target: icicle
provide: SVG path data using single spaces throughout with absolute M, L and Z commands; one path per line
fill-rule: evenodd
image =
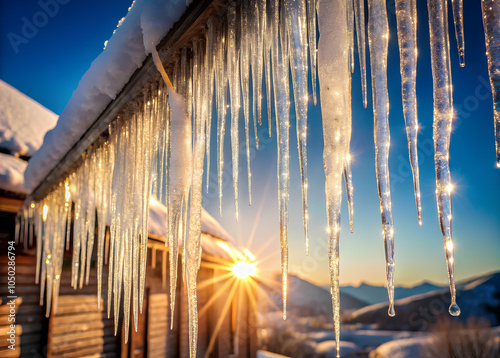
M 251 34 L 247 31 L 249 25 L 248 22 L 249 11 L 248 6 L 249 6 L 248 1 L 243 1 L 241 4 L 241 47 L 240 51 L 241 57 L 240 63 L 241 77 L 241 86 L 242 90 L 241 95 L 243 104 L 243 108 L 245 129 L 245 142 L 246 146 L 247 168 L 248 181 L 249 203 L 251 206 L 251 179 L 250 156 L 249 122 L 250 118 L 249 108 L 250 104 L 249 84 L 250 58 L 250 38 Z
M 236 218 L 238 221 L 238 181 L 239 159 L 239 128 L 238 123 L 239 119 L 240 99 L 239 53 L 239 48 L 237 48 L 236 37 L 236 9 L 232 2 L 229 6 L 227 13 L 228 30 L 227 43 L 227 74 L 231 103 L 231 136 L 232 158 L 232 170 L 235 210 Z
M 307 0 L 307 15 L 308 39 L 309 55 L 311 70 L 311 75 L 313 98 L 315 107 L 317 103 L 317 92 L 316 88 L 317 76 L 317 54 L 316 43 L 317 39 L 316 22 L 316 18 L 317 0 Z
M 353 191 L 352 176 L 350 159 L 350 155 L 347 153 L 344 168 L 344 173 L 343 171 L 344 177 L 346 190 L 346 194 L 348 205 L 349 218 L 350 232 L 353 233 L 353 214 L 354 216 L 353 207 Z
M 349 45 L 349 67 L 352 73 L 353 72 L 354 72 L 355 67 L 354 54 L 354 17 L 353 4 L 353 0 L 347 0 L 347 25 Z
M 207 160 L 206 173 L 206 187 L 207 193 L 209 188 L 210 170 L 210 166 L 211 158 L 210 153 L 211 131 L 212 114 L 214 87 L 214 65 L 216 57 L 214 42 L 216 34 L 214 21 L 214 17 L 210 17 L 207 21 L 206 50 L 206 56 L 205 56 L 207 63 L 207 83 L 208 87 L 207 100 L 208 111 L 207 111 L 206 134 L 206 156 Z
M 346 161 L 350 141 L 351 111 L 350 97 L 349 38 L 347 23 L 346 1 L 326 0 L 320 0 L 318 13 L 320 37 L 318 48 L 318 70 L 320 87 L 324 140 L 325 145 L 323 155 L 325 175 L 325 190 L 326 194 L 329 246 L 330 289 L 332 297 L 335 337 L 337 344 L 337 357 L 339 357 L 340 345 L 340 304 L 339 281 L 339 253 L 340 213 L 342 197 L 342 175 Z
M 225 125 L 226 117 L 226 93 L 227 89 L 226 67 L 223 60 L 225 55 L 224 43 L 226 39 L 224 28 L 218 32 L 219 38 L 219 42 L 217 46 L 218 58 L 219 59 L 216 64 L 215 74 L 217 98 L 217 159 L 218 182 L 219 202 L 219 207 L 220 215 L 222 216 L 223 175 L 224 163 L 224 155 L 223 151 L 224 147 Z
M 493 98 L 494 124 L 494 132 L 496 151 L 496 166 L 500 169 L 500 21 L 500 4 L 498 1 L 490 0 L 482 0 L 482 8 L 483 22 L 485 34 L 486 50 L 488 61 L 488 69 Z
M 453 187 L 449 167 L 449 148 L 453 114 L 451 71 L 449 55 L 449 43 L 447 13 L 447 5 L 445 0 L 428 0 L 429 24 L 431 55 L 431 60 L 433 79 L 434 114 L 433 130 L 434 144 L 434 156 L 436 175 L 436 193 L 439 221 L 444 240 L 451 297 L 450 314 L 457 317 L 461 311 L 456 303 L 456 292 L 454 278 L 453 244 L 451 234 L 451 221 L 452 217 L 451 204 L 451 194 Z
M 357 41 L 358 47 L 361 78 L 362 90 L 363 104 L 365 109 L 367 106 L 367 95 L 366 72 L 366 56 L 365 23 L 365 17 L 364 0 L 354 0 L 354 8 L 356 24 Z
M 451 0 L 453 13 L 455 32 L 457 43 L 459 58 L 459 62 L 461 67 L 465 67 L 464 56 L 464 44 L 463 21 L 463 0 Z
M 308 97 L 307 82 L 308 78 L 307 61 L 307 32 L 306 9 L 306 0 L 285 0 L 285 7 L 286 29 L 289 39 L 289 45 L 290 59 L 295 106 L 297 122 L 296 126 L 302 189 L 302 200 L 305 250 L 307 255 L 309 251 L 308 224 L 308 206 L 307 193 L 308 189 L 307 170 L 307 115 Z
M 259 140 L 257 127 L 257 123 L 261 125 L 261 105 L 262 83 L 262 64 L 259 64 L 259 61 L 262 61 L 263 50 L 263 46 L 260 25 L 264 14 L 260 14 L 261 2 L 265 2 L 265 0 L 251 0 L 249 3 L 249 20 L 248 18 L 249 26 L 248 31 L 250 32 L 251 60 L 252 81 L 253 99 L 253 108 L 254 130 L 256 147 L 257 151 L 259 147 Z
M 377 180 L 380 203 L 386 260 L 387 285 L 389 300 L 389 315 L 394 316 L 394 234 L 388 163 L 390 139 L 388 116 L 389 112 L 389 102 L 387 88 L 387 54 L 389 33 L 385 0 L 372 0 L 368 2 L 369 18 L 368 34 L 369 40 L 372 81 L 372 89 L 374 120 L 374 130 L 376 165 Z
M 288 263 L 288 214 L 289 192 L 289 129 L 290 125 L 289 120 L 289 82 L 288 71 L 289 71 L 287 54 L 286 31 L 283 24 L 279 24 L 281 40 L 273 39 L 278 46 L 272 48 L 273 54 L 273 76 L 275 105 L 277 118 L 276 122 L 277 130 L 278 156 L 278 185 L 279 215 L 281 258 L 282 284 L 283 308 L 283 319 L 286 319 L 287 285 Z M 279 1 L 273 1 L 276 7 Z M 278 36 L 278 31 L 276 31 L 274 36 Z
M 400 56 L 400 67 L 402 87 L 403 110 L 405 119 L 409 154 L 413 175 L 414 190 L 418 217 L 419 225 L 422 225 L 421 210 L 421 200 L 419 176 L 417 141 L 418 129 L 419 129 L 417 112 L 416 79 L 417 47 L 416 41 L 417 35 L 417 25 L 416 0 L 396 0 L 396 10 L 399 48 Z
M 177 274 L 178 250 L 178 238 L 177 233 L 182 230 L 183 222 L 182 207 L 186 207 L 191 183 L 191 174 L 192 170 L 191 161 L 192 152 L 191 141 L 191 119 L 187 116 L 184 101 L 181 95 L 177 94 L 172 88 L 168 87 L 168 100 L 171 110 L 171 132 L 176 134 L 171 137 L 171 150 L 169 180 L 170 185 L 168 214 L 169 212 L 169 233 L 170 273 L 171 322 L 173 323 Z
M 201 241 L 202 187 L 204 156 L 206 121 L 206 107 L 200 107 L 200 113 L 195 117 L 194 142 L 194 149 L 192 167 L 192 184 L 189 219 L 189 232 L 187 244 L 185 246 L 185 268 L 187 287 L 188 304 L 189 336 L 189 343 L 190 357 L 196 357 L 198 330 L 197 289 L 197 276 L 201 261 L 201 249 L 200 245 Z M 201 45 L 195 53 L 195 59 L 199 65 L 200 61 L 197 57 L 202 57 Z M 199 69 L 200 73 L 203 70 Z M 233 104 L 233 98 L 231 100 Z
M 265 77 L 266 89 L 267 106 L 268 118 L 268 135 L 270 139 L 272 135 L 272 119 L 271 114 L 272 104 L 271 99 L 272 95 L 271 90 L 272 92 L 271 61 L 272 31 L 272 15 L 269 4 L 267 4 L 266 13 L 266 24 L 264 42 L 264 67 L 265 71 L 264 73 Z M 243 34 L 241 36 L 249 36 Z M 247 28 L 247 26 L 244 27 Z

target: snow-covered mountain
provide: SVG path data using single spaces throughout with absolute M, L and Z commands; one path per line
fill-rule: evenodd
M 295 275 L 289 273 L 288 281 L 287 312 L 295 312 L 300 316 L 332 315 L 332 304 L 330 292 L 327 290 Z M 281 308 L 282 304 L 281 281 L 281 277 L 278 273 L 274 278 L 276 284 L 271 287 L 266 284 L 260 284 L 264 290 L 277 307 Z M 346 293 L 341 293 L 341 311 L 355 310 L 367 305 L 367 303 Z M 264 305 L 267 299 L 262 293 L 259 298 Z
M 346 293 L 352 296 L 367 302 L 370 304 L 374 304 L 388 301 L 388 295 L 386 287 L 382 286 L 376 286 L 365 283 L 362 283 L 358 286 L 343 286 L 340 288 L 341 292 Z M 395 298 L 398 299 L 409 297 L 411 296 L 428 292 L 438 289 L 442 289 L 443 287 L 425 281 L 420 284 L 412 287 L 395 287 Z
M 450 296 L 448 288 L 443 288 L 397 300 L 395 305 L 396 317 L 387 316 L 388 304 L 385 302 L 365 307 L 355 311 L 346 318 L 346 323 L 378 323 L 381 329 L 427 330 L 436 320 L 442 317 L 449 317 L 448 310 L 450 302 Z M 497 272 L 468 280 L 457 285 L 457 302 L 461 309 L 461 314 L 458 319 L 465 321 L 471 317 L 481 318 L 489 321 L 494 326 L 500 325 L 500 272 Z

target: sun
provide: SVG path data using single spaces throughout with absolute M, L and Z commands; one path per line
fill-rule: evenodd
M 245 279 L 249 276 L 254 276 L 256 272 L 256 268 L 255 263 L 250 263 L 245 261 L 241 261 L 236 263 L 235 263 L 233 267 L 232 266 L 232 271 L 235 276 L 241 279 Z

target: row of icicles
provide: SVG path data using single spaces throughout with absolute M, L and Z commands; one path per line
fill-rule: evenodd
M 88 149 L 81 164 L 42 200 L 34 203 L 28 200 L 18 224 L 23 240 L 33 239 L 33 223 L 37 242 L 37 279 L 41 273 L 41 298 L 46 291 L 47 316 L 53 301 L 57 301 L 64 247 L 69 248 L 70 227 L 73 227 L 72 287 L 81 287 L 88 279 L 95 227 L 97 231 L 98 296 L 101 297 L 106 224 L 109 228 L 108 316 L 113 305 L 116 331 L 120 298 L 123 294 L 126 335 L 131 310 L 136 328 L 138 312 L 142 311 L 147 249 L 147 229 L 150 194 L 166 205 L 168 210 L 167 237 L 170 259 L 170 304 L 174 315 L 179 239 L 183 244 L 183 259 L 188 290 L 190 354 L 195 357 L 197 341 L 197 315 L 196 278 L 200 263 L 201 204 L 202 182 L 206 155 L 206 173 L 210 172 L 212 108 L 216 111 L 218 189 L 221 209 L 226 111 L 230 108 L 230 134 L 236 218 L 238 213 L 239 138 L 240 106 L 244 125 L 249 195 L 251 190 L 250 149 L 251 121 L 258 149 L 257 126 L 261 125 L 263 80 L 266 88 L 269 136 L 271 132 L 271 110 L 274 102 L 278 150 L 279 224 L 282 253 L 283 315 L 286 319 L 288 242 L 290 96 L 293 90 L 300 168 L 305 246 L 308 253 L 307 111 L 309 98 L 307 86 L 309 72 L 312 78 L 312 97 L 315 105 L 318 89 L 321 93 L 329 248 L 329 258 L 335 337 L 339 342 L 339 244 L 342 177 L 345 181 L 349 208 L 349 219 L 352 232 L 352 181 L 350 165 L 351 114 L 351 73 L 355 65 L 354 48 L 357 41 L 364 107 L 367 105 L 365 9 L 363 0 L 249 0 L 237 5 L 230 2 L 225 16 L 208 18 L 204 39 L 194 40 L 191 49 L 183 48 L 171 74 L 174 89 L 160 82 L 151 84 L 109 127 L 109 136 L 100 144 Z M 453 187 L 449 170 L 449 146 L 453 115 L 447 8 L 447 0 L 428 0 L 429 23 L 434 102 L 434 136 L 438 214 L 444 241 L 451 295 L 450 314 L 457 315 L 461 312 L 456 304 L 451 233 L 451 192 Z M 385 0 L 368 0 L 368 41 L 370 50 L 377 178 L 385 248 L 389 314 L 394 315 L 394 240 L 388 162 L 390 136 L 388 123 L 389 103 L 387 88 L 388 25 Z M 422 224 L 417 150 L 418 121 L 416 100 L 417 18 L 416 0 L 396 0 L 396 11 L 404 112 L 419 224 Z M 500 117 L 498 89 L 500 82 L 500 4 L 496 1 L 482 0 L 489 72 L 493 91 L 497 161 L 500 167 Z M 462 0 L 451 0 L 460 62 L 464 66 Z M 320 39 L 317 44 L 316 19 L 319 25 Z M 320 88 L 316 88 L 317 75 Z

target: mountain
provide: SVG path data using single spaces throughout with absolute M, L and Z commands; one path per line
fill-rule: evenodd
M 301 316 L 310 316 L 323 315 L 332 316 L 332 304 L 330 292 L 327 290 L 295 275 L 289 273 L 288 278 L 287 311 L 292 313 L 296 313 Z M 281 309 L 282 305 L 281 277 L 278 273 L 275 277 L 276 284 L 271 286 L 261 283 L 263 289 L 267 294 L 268 298 L 263 294 L 259 294 L 259 300 L 265 305 L 265 301 L 271 299 L 275 306 Z M 341 293 L 341 311 L 355 310 L 367 305 L 368 303 L 346 293 Z
M 403 330 L 428 330 L 436 320 L 450 317 L 448 310 L 450 302 L 450 296 L 448 288 L 444 288 L 396 300 L 395 304 L 396 316 L 392 317 L 387 316 L 388 303 L 381 303 L 365 307 L 353 312 L 345 318 L 345 323 L 378 323 L 380 329 Z M 457 303 L 461 309 L 459 320 L 466 321 L 472 317 L 488 320 L 493 326 L 500 325 L 500 271 L 471 279 L 456 285 L 457 291 Z
M 382 286 L 376 286 L 365 283 L 362 283 L 359 287 L 351 286 L 342 286 L 339 290 L 343 293 L 345 293 L 369 303 L 370 304 L 374 304 L 388 301 L 388 295 L 386 287 Z M 395 287 L 395 299 L 399 299 L 409 297 L 418 294 L 429 292 L 438 289 L 444 288 L 425 281 L 422 283 L 413 287 Z

